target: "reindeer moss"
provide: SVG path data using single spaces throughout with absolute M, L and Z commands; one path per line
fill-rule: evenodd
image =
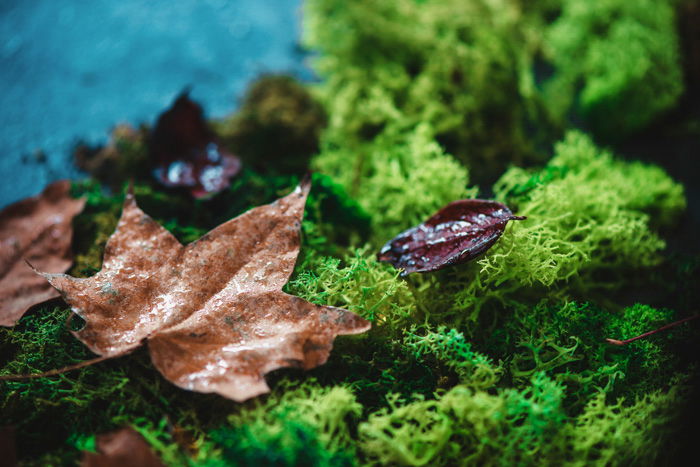
M 412 279 L 430 306 L 419 307 L 429 321 L 459 323 L 478 321 L 482 310 L 487 314 L 528 303 L 534 304 L 542 297 L 561 300 L 573 297 L 604 300 L 606 296 L 625 285 L 634 284 L 634 276 L 659 264 L 665 243 L 656 232 L 656 228 L 671 224 L 685 207 L 683 188 L 657 167 L 617 160 L 607 151 L 597 147 L 583 133 L 571 132 L 556 146 L 555 155 L 543 171 L 534 172 L 514 167 L 506 172 L 494 186 L 496 198 L 506 203 L 518 214 L 527 216 L 528 220 L 510 224 L 498 244 L 477 261 L 433 275 Z
M 275 200 L 295 187 L 308 161 L 315 172 L 302 226 L 302 248 L 286 291 L 315 303 L 347 308 L 373 322 L 369 333 L 338 338 L 326 364 L 307 372 L 285 368 L 267 376 L 272 392 L 241 404 L 217 396 L 186 392 L 163 380 L 144 351 L 57 376 L 0 383 L 2 423 L 16 426 L 21 460 L 26 465 L 72 465 L 84 450 L 95 450 L 95 435 L 126 425 L 134 427 L 168 465 L 207 466 L 242 465 L 557 465 L 656 465 L 672 461 L 682 429 L 679 420 L 690 401 L 698 349 L 697 325 L 688 325 L 619 347 L 604 341 L 632 337 L 689 315 L 697 301 L 697 258 L 678 251 L 669 262 L 665 238 L 684 217 L 684 188 L 657 166 L 620 159 L 594 141 L 614 141 L 642 129 L 673 107 L 681 90 L 672 2 L 551 0 L 535 3 L 516 0 L 396 0 L 391 2 L 314 0 L 306 1 L 304 42 L 314 50 L 313 64 L 323 81 L 306 86 L 285 77 L 266 77 L 252 87 L 240 112 L 214 126 L 250 162 L 226 190 L 208 199 L 193 200 L 186 191 L 161 188 L 144 168 L 145 132 L 119 134 L 103 156 L 120 170 L 94 169 L 101 181 L 76 182 L 73 195 L 87 197 L 86 210 L 75 219 L 73 275 L 86 277 L 100 270 L 105 244 L 119 217 L 128 178 L 141 208 L 187 244 L 213 227 L 251 208 Z M 450 201 L 477 196 L 497 199 L 528 220 L 510 224 L 494 247 L 475 261 L 429 274 L 403 277 L 392 266 L 376 261 L 376 251 L 396 234 L 421 222 Z M 0 328 L 0 375 L 43 372 L 93 358 L 64 325 L 70 311 L 59 300 L 32 309 L 15 328 Z M 575 121 L 592 134 L 571 128 Z
M 507 389 L 495 395 L 458 385 L 436 400 L 426 401 L 420 400 L 403 405 L 396 397 L 392 397 L 391 406 L 372 415 L 359 427 L 360 445 L 367 454 L 371 463 L 385 465 L 500 465 L 533 464 L 537 455 L 544 450 L 564 424 L 566 417 L 561 407 L 562 388 L 540 373 L 533 377 L 531 385 L 522 391 Z
M 290 76 L 282 75 L 263 75 L 250 85 L 244 97 L 240 110 L 232 116 L 219 124 L 218 129 L 235 154 L 240 155 L 246 163 L 261 171 L 290 173 L 304 173 L 308 168 L 308 162 L 318 149 L 320 133 L 326 124 L 326 116 L 323 108 L 312 96 L 306 87 Z
M 351 424 L 360 416 L 362 408 L 350 390 L 340 386 L 323 388 L 311 381 L 303 383 L 280 383 L 274 392 L 263 401 L 251 401 L 240 411 L 228 417 L 227 423 L 213 432 L 211 453 L 197 465 L 208 465 L 327 466 L 336 465 L 351 466 L 356 464 L 353 458 L 354 446 L 350 430 Z
M 591 2 L 581 2 L 574 0 L 562 0 L 560 5 L 561 14 L 545 31 L 545 48 L 555 68 L 555 74 L 544 87 L 552 108 L 557 107 L 554 112 L 564 112 L 572 108 L 584 118 L 595 134 L 608 140 L 619 140 L 644 127 L 674 106 L 683 91 L 683 77 L 674 9 L 676 2 L 669 0 L 646 0 L 631 2 L 623 0 L 607 0 Z
M 299 273 L 286 287 L 287 291 L 317 304 L 344 307 L 371 321 L 376 326 L 384 326 L 399 327 L 408 320 L 415 311 L 415 298 L 406 284 L 398 278 L 398 272 L 387 265 L 379 263 L 369 255 L 368 247 L 350 252 L 343 260 L 330 257 L 316 257 L 304 264 Z
M 433 132 L 427 124 L 395 132 L 382 134 L 371 143 L 360 146 L 339 146 L 329 143 L 314 160 L 313 167 L 336 178 L 370 215 L 374 242 L 383 242 L 397 233 L 422 221 L 445 204 L 456 199 L 476 196 L 476 189 L 468 189 L 469 171 L 443 150 L 435 140 Z
M 528 77 L 525 39 L 519 26 L 520 13 L 516 3 L 507 0 L 433 1 L 398 0 L 390 2 L 358 1 L 350 3 L 339 0 L 313 0 L 305 3 L 304 42 L 320 54 L 313 59 L 313 66 L 324 80 L 317 90 L 328 111 L 330 131 L 339 133 L 343 141 L 367 141 L 384 130 L 399 126 L 427 123 L 434 129 L 436 138 L 470 167 L 479 181 L 492 180 L 510 163 L 517 163 L 534 156 L 530 142 L 525 136 L 525 125 L 540 115 L 540 104 L 532 88 L 532 80 Z

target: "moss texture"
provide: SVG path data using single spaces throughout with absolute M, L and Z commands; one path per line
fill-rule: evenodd
M 674 105 L 681 91 L 673 3 L 553 0 L 535 4 L 513 0 L 397 0 L 392 2 L 309 0 L 305 7 L 305 42 L 317 52 L 314 65 L 324 81 L 308 87 L 282 77 L 268 77 L 252 87 L 240 113 L 214 125 L 222 139 L 239 146 L 251 163 L 224 191 L 207 200 L 192 200 L 187 193 L 158 186 L 146 172 L 133 173 L 134 191 L 141 207 L 185 243 L 252 207 L 272 201 L 299 183 L 298 169 L 309 164 L 315 170 L 303 225 L 302 251 L 286 291 L 316 303 L 345 307 L 373 322 L 367 334 L 338 338 L 328 363 L 311 371 L 279 370 L 267 377 L 273 392 L 242 404 L 178 389 L 161 378 L 144 351 L 55 377 L 0 383 L 0 408 L 4 423 L 17 427 L 21 459 L 25 465 L 69 465 L 95 446 L 95 435 L 124 425 L 134 426 L 168 465 L 212 466 L 235 465 L 655 465 L 673 461 L 683 429 L 678 420 L 690 402 L 698 352 L 698 326 L 690 325 L 618 348 L 605 342 L 606 338 L 626 339 L 689 315 L 697 300 L 698 257 L 681 252 L 668 256 L 665 236 L 684 220 L 685 190 L 658 166 L 623 159 L 597 141 L 614 141 L 641 130 Z M 496 245 L 474 261 L 430 274 L 399 277 L 399 271 L 375 259 L 380 245 L 455 199 L 492 196 L 528 220 L 510 224 Z M 71 311 L 59 300 L 33 309 L 13 329 L 0 329 L 0 374 L 37 373 L 92 358 L 64 324 Z M 117 223 L 126 186 L 122 178 L 75 183 L 74 196 L 87 196 L 87 208 L 75 221 L 75 276 L 89 276 L 99 270 L 105 242 Z M 144 143 L 125 145 L 118 138 L 109 153 L 113 160 L 140 161 L 147 153 Z M 324 106 L 329 126 L 319 135 L 324 115 L 311 96 Z
M 323 107 L 316 101 L 305 87 L 291 76 L 283 75 L 264 75 L 251 84 L 244 97 L 240 110 L 235 114 L 219 124 L 219 131 L 226 136 L 226 140 L 235 153 L 241 156 L 246 163 L 261 171 L 289 173 L 304 173 L 312 156 L 318 151 L 320 133 L 326 125 L 326 116 Z
M 683 90 L 683 79 L 674 7 L 677 2 L 671 0 L 628 2 L 621 0 L 606 0 L 594 2 L 581 2 L 574 0 L 563 0 L 560 5 L 561 14 L 548 28 L 545 34 L 545 47 L 557 72 L 551 81 L 545 85 L 549 103 L 553 101 L 554 112 L 564 112 L 572 108 L 583 117 L 595 134 L 608 140 L 620 139 L 647 126 L 655 118 L 674 107 Z

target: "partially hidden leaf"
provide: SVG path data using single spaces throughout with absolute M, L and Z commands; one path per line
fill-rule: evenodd
M 490 248 L 501 236 L 509 220 L 525 220 L 524 216 L 516 216 L 503 204 L 495 201 L 475 199 L 466 199 L 450 203 L 424 222 L 401 233 L 384 245 L 377 256 L 378 260 L 388 262 L 398 269 L 402 269 L 402 275 L 417 272 L 426 272 L 439 270 L 451 265 L 467 262 Z
M 161 467 L 164 465 L 161 461 L 154 453 L 143 437 L 132 428 L 126 427 L 113 432 L 102 434 L 97 436 L 96 443 L 97 453 L 85 452 L 81 463 L 81 467 L 119 467 L 126 466 L 149 467 Z
M 214 194 L 229 186 L 231 178 L 241 170 L 240 159 L 223 149 L 212 130 L 208 127 L 201 107 L 190 99 L 186 90 L 181 94 L 170 108 L 159 116 L 156 126 L 151 135 L 149 145 L 151 156 L 157 165 L 155 176 L 164 185 L 170 187 L 187 187 L 195 198 L 199 198 Z
M 0 452 L 2 456 L 2 460 L 0 460 L 0 466 L 13 467 L 18 465 L 17 459 L 15 427 L 11 426 L 0 426 Z
M 360 333 L 369 329 L 370 323 L 345 309 L 315 305 L 281 291 L 293 271 L 300 245 L 300 227 L 310 183 L 304 182 L 295 191 L 271 204 L 255 208 L 219 226 L 187 246 L 181 245 L 175 237 L 139 209 L 132 193 L 127 196 L 118 226 L 106 245 L 102 270 L 90 278 L 79 279 L 63 274 L 43 274 L 85 322 L 85 327 L 73 334 L 94 352 L 102 356 L 119 356 L 138 348 L 146 341 L 155 367 L 169 380 L 182 388 L 202 392 L 214 392 L 239 402 L 270 390 L 262 376 L 281 367 L 313 368 L 327 361 L 335 335 Z
M 7 207 L 0 214 L 0 326 L 13 326 L 24 314 L 32 306 L 60 296 L 58 292 L 28 266 L 27 262 L 44 271 L 55 273 L 65 272 L 72 264 L 72 219 L 83 210 L 85 199 L 73 199 L 70 194 L 70 182 L 66 179 L 49 185 L 40 195 L 22 200 Z

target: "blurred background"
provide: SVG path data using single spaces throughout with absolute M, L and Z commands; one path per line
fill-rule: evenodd
M 79 140 L 94 144 L 107 141 L 110 129 L 118 122 L 151 123 L 188 84 L 192 86 L 192 97 L 201 103 L 209 117 L 221 117 L 233 111 L 247 83 L 263 72 L 285 72 L 307 80 L 311 74 L 303 65 L 303 54 L 297 44 L 300 31 L 300 0 L 238 0 L 231 2 L 220 0 L 141 1 L 137 0 L 61 0 L 0 0 L 0 140 L 3 148 L 0 157 L 0 207 L 37 193 L 52 180 L 78 175 L 71 161 L 71 149 Z

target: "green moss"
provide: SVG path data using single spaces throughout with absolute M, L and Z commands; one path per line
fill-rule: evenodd
M 481 391 L 475 391 L 463 386 L 457 386 L 438 399 L 428 401 L 420 400 L 406 404 L 394 397 L 391 401 L 391 407 L 373 414 L 359 426 L 360 447 L 373 463 L 385 465 L 500 465 L 533 464 L 564 424 L 566 418 L 561 407 L 562 388 L 540 373 L 533 377 L 531 386 L 521 391 L 505 390 L 496 395 Z
M 655 465 L 666 454 L 663 449 L 677 430 L 675 423 L 687 395 L 687 387 L 675 384 L 668 392 L 656 391 L 643 396 L 629 406 L 621 401 L 606 403 L 604 394 L 594 395 L 578 418 L 568 418 L 562 408 L 563 388 L 540 373 L 535 373 L 527 387 L 521 390 L 507 389 L 494 394 L 458 386 L 433 401 L 418 400 L 406 403 L 395 397 L 390 398 L 391 406 L 372 415 L 359 426 L 359 445 L 371 464 L 386 465 L 561 465 L 572 466 L 595 465 Z
M 351 455 L 354 449 L 351 436 L 350 427 L 361 411 L 361 407 L 347 388 L 341 387 L 322 388 L 311 381 L 300 384 L 283 382 L 263 401 L 257 399 L 246 404 L 236 413 L 228 417 L 228 423 L 211 434 L 215 446 L 208 459 L 202 460 L 201 465 L 288 466 L 305 466 L 356 465 Z
M 678 330 L 620 347 L 607 344 L 605 338 L 626 339 L 657 328 L 672 321 L 675 314 L 668 310 L 659 310 L 639 304 L 626 308 L 620 312 L 607 310 L 591 304 L 568 303 L 558 306 L 542 303 L 534 308 L 523 307 L 514 310 L 497 331 L 484 340 L 484 346 L 489 353 L 503 359 L 507 377 L 516 388 L 525 385 L 535 373 L 544 372 L 566 388 L 565 407 L 569 413 L 577 413 L 594 396 L 599 393 L 631 400 L 667 386 L 677 372 L 686 370 L 686 366 L 678 354 L 678 344 L 688 337 L 688 331 Z
M 459 383 L 472 388 L 481 389 L 487 389 L 494 386 L 497 382 L 501 373 L 501 369 L 495 366 L 488 357 L 472 350 L 471 345 L 459 331 L 441 326 L 434 330 L 428 328 L 421 332 L 414 327 L 406 331 L 403 343 L 407 348 L 411 350 L 418 359 L 434 358 L 437 363 L 444 365 L 453 370 L 457 375 Z
M 506 0 L 436 1 L 395 0 L 391 2 L 323 0 L 313 0 L 305 4 L 304 43 L 319 53 L 312 65 L 325 81 L 318 87 L 318 93 L 329 114 L 331 131 L 337 132 L 344 143 L 370 140 L 384 129 L 427 123 L 433 128 L 436 138 L 470 167 L 478 181 L 494 179 L 508 163 L 521 162 L 532 155 L 524 129 L 524 123 L 537 120 L 541 130 L 545 125 L 529 72 L 529 57 L 527 43 L 519 26 L 520 12 L 516 2 Z
M 263 75 L 251 84 L 245 94 L 240 110 L 229 118 L 218 125 L 218 131 L 237 154 L 243 158 L 244 162 L 261 171 L 302 173 L 307 169 L 309 160 L 318 150 L 319 134 L 326 124 L 326 115 L 320 104 L 316 102 L 307 89 L 291 76 L 281 75 Z
M 118 191 L 124 183 L 135 179 L 144 180 L 149 179 L 152 166 L 148 152 L 147 142 L 148 138 L 148 130 L 145 126 L 135 129 L 126 123 L 115 126 L 111 134 L 109 143 L 105 146 L 99 147 L 92 147 L 85 145 L 79 145 L 74 152 L 74 159 L 77 166 L 105 185 L 113 190 Z
M 376 325 L 388 324 L 395 327 L 407 322 L 415 309 L 415 300 L 407 285 L 398 278 L 398 272 L 386 265 L 378 262 L 368 254 L 367 247 L 350 252 L 343 260 L 330 257 L 313 257 L 300 268 L 301 272 L 285 286 L 286 291 L 317 304 L 344 307 L 371 321 Z
M 394 133 L 386 133 L 355 151 L 352 146 L 337 147 L 329 144 L 313 162 L 317 169 L 334 177 L 351 193 L 371 216 L 374 243 L 380 245 L 403 230 L 423 221 L 444 205 L 454 200 L 476 196 L 476 190 L 467 188 L 469 180 L 468 171 L 438 145 L 433 138 L 431 130 L 426 124 Z
M 556 69 L 554 77 L 546 86 L 548 101 L 559 107 L 555 112 L 566 112 L 571 106 L 582 115 L 598 136 L 611 140 L 618 140 L 645 127 L 654 119 L 674 106 L 683 91 L 683 81 L 679 43 L 674 12 L 675 2 L 664 0 L 648 0 L 633 2 L 622 0 L 607 0 L 592 2 L 581 2 L 574 0 L 562 0 L 561 14 L 545 32 L 545 46 Z
M 672 457 L 674 444 L 671 438 L 679 433 L 676 422 L 686 400 L 688 388 L 681 385 L 675 385 L 668 392 L 654 391 L 635 401 L 632 405 L 626 405 L 621 401 L 606 405 L 604 394 L 600 394 L 593 397 L 582 414 L 564 428 L 555 446 L 559 449 L 557 456 L 561 459 L 566 459 L 566 465 L 576 466 L 595 465 L 625 466 L 630 465 L 657 465 Z
M 337 338 L 327 363 L 310 371 L 278 370 L 267 377 L 273 392 L 242 404 L 178 389 L 158 375 L 145 351 L 54 377 L 0 383 L 0 409 L 5 423 L 17 426 L 21 458 L 29 465 L 75 464 L 82 449 L 94 449 L 96 434 L 132 425 L 168 465 L 639 465 L 659 463 L 673 450 L 677 418 L 690 397 L 684 380 L 697 372 L 688 363 L 697 353 L 693 330 L 682 327 L 622 346 L 609 345 L 604 338 L 626 339 L 675 320 L 674 310 L 632 303 L 637 285 L 675 295 L 667 300 L 682 316 L 695 305 L 697 261 L 684 255 L 662 267 L 664 242 L 659 233 L 671 229 L 685 207 L 683 188 L 656 166 L 618 160 L 583 133 L 572 131 L 555 147 L 553 159 L 540 169 L 517 167 L 550 153 L 546 146 L 559 127 L 582 116 L 597 138 L 615 140 L 645 127 L 674 105 L 681 91 L 678 49 L 671 3 L 555 0 L 534 3 L 517 0 L 395 0 L 391 2 L 314 0 L 307 1 L 305 42 L 318 52 L 313 64 L 325 81 L 308 89 L 286 77 L 266 77 L 251 87 L 240 112 L 215 127 L 248 163 L 229 188 L 205 201 L 155 184 L 146 167 L 145 133 L 116 132 L 111 146 L 96 154 L 84 153 L 86 167 L 119 194 L 130 177 L 140 206 L 185 244 L 250 208 L 273 201 L 293 189 L 311 156 L 314 170 L 296 271 L 284 290 L 313 302 L 347 308 L 373 322 L 369 333 Z M 528 220 L 511 224 L 493 248 L 475 261 L 431 274 L 400 277 L 395 269 L 374 259 L 380 246 L 401 231 L 418 224 L 450 201 L 478 196 L 469 183 L 484 183 L 501 175 L 491 193 Z M 0 329 L 0 374 L 43 372 L 92 358 L 64 326 L 69 309 L 44 305 L 27 314 L 14 329 Z M 119 219 L 123 195 L 109 196 L 97 182 L 76 183 L 73 194 L 88 197 L 86 211 L 75 219 L 75 275 L 87 276 L 100 269 L 104 245 Z M 326 106 L 330 126 L 319 136 L 325 118 L 312 93 Z
M 36 459 L 45 454 L 73 457 L 79 454 L 66 440 L 111 430 L 134 421 L 147 419 L 156 424 L 166 415 L 170 415 L 174 423 L 185 425 L 196 433 L 202 433 L 204 427 L 219 423 L 235 404 L 216 396 L 195 394 L 180 390 L 162 378 L 152 365 L 146 351 L 137 353 L 57 376 L 25 380 L 0 382 L 0 411 L 3 415 L 3 422 L 17 427 L 19 454 L 26 459 Z M 57 369 L 95 357 L 66 329 L 65 324 L 69 311 L 63 308 L 53 308 L 46 306 L 26 315 L 14 329 L 0 328 L 0 345 L 2 356 L 0 374 L 27 374 Z
M 665 243 L 652 228 L 669 225 L 685 207 L 683 188 L 657 167 L 617 160 L 609 152 L 597 148 L 587 136 L 572 131 L 556 148 L 555 155 L 543 172 L 534 175 L 531 171 L 512 167 L 495 186 L 496 198 L 504 202 L 517 213 L 529 217 L 524 221 L 510 224 L 499 242 L 479 260 L 435 275 L 412 279 L 426 292 L 418 300 L 424 305 L 419 308 L 433 321 L 455 323 L 476 322 L 482 309 L 496 310 L 536 302 L 545 295 L 552 299 L 572 297 L 600 297 L 633 282 L 634 275 L 659 264 Z
M 98 271 L 101 267 L 104 248 L 109 237 L 115 230 L 121 211 L 122 197 L 111 197 L 104 194 L 99 183 L 93 180 L 82 181 L 72 185 L 72 196 L 77 197 L 86 197 L 85 210 L 74 219 L 73 225 L 74 231 L 73 241 L 74 263 L 69 273 L 76 277 L 87 277 Z

